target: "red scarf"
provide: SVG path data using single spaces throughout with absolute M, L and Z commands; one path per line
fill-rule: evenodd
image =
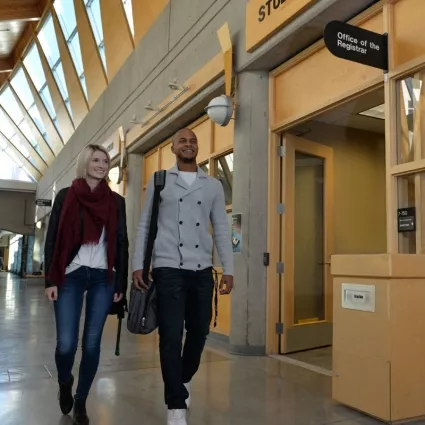
M 112 281 L 114 262 L 115 264 L 118 217 L 118 211 L 116 198 L 104 179 L 92 192 L 85 179 L 75 179 L 68 191 L 61 212 L 53 257 L 48 277 L 52 282 L 62 285 L 64 281 L 66 268 L 72 252 L 79 244 L 98 244 L 104 227 L 105 227 L 107 246 L 107 260 L 110 283 Z M 83 237 L 81 240 L 81 213 L 83 217 Z

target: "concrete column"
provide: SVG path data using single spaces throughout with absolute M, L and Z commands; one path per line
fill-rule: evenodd
M 233 190 L 233 214 L 242 213 L 242 252 L 235 254 L 235 288 L 232 296 L 230 345 L 232 353 L 248 355 L 261 355 L 265 353 L 266 317 L 266 269 L 263 263 L 263 254 L 266 250 L 267 238 L 267 198 L 268 176 L 268 72 L 259 71 L 242 73 L 238 76 L 237 107 L 235 122 Z
M 128 157 L 127 176 L 126 203 L 127 223 L 127 227 L 129 242 L 129 279 L 131 279 L 132 267 L 132 255 L 134 247 L 134 241 L 135 233 L 141 210 L 142 188 L 142 164 L 143 166 L 142 156 L 137 154 L 129 154 Z

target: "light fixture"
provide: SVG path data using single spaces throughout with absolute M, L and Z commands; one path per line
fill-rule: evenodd
M 176 79 L 173 80 L 173 81 L 168 84 L 169 88 L 176 91 L 185 91 L 189 88 L 183 85 L 179 84 L 178 85 L 178 80 Z
M 41 229 L 42 227 L 42 222 L 40 221 L 39 220 L 36 224 L 37 229 Z
M 149 101 L 147 105 L 145 107 L 146 110 L 158 112 L 160 110 L 156 107 L 152 106 L 152 101 Z
M 138 117 L 135 115 L 133 115 L 131 120 L 130 121 L 131 124 L 138 124 L 143 126 L 146 124 L 142 121 L 139 121 Z
M 205 109 L 205 111 L 213 122 L 223 127 L 228 125 L 232 117 L 234 109 L 233 101 L 231 97 L 224 95 L 222 95 L 213 99 L 212 99 L 208 105 Z
M 359 112 L 359 115 L 365 116 L 378 119 L 385 120 L 385 106 L 386 105 L 382 104 L 361 112 Z

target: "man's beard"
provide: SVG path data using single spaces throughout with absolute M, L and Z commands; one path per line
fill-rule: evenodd
M 179 156 L 180 161 L 186 164 L 191 164 L 196 163 L 196 157 L 192 158 L 186 158 L 182 156 Z

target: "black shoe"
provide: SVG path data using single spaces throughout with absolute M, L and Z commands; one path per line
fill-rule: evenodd
M 66 415 L 71 412 L 72 409 L 74 404 L 74 399 L 72 395 L 72 389 L 74 381 L 74 378 L 72 374 L 70 380 L 65 384 L 61 384 L 59 381 L 59 390 L 58 397 L 61 410 L 64 415 Z
M 86 399 L 77 399 L 76 397 L 74 405 L 74 413 L 73 417 L 74 423 L 76 425 L 89 425 L 89 419 L 87 415 L 86 408 Z

